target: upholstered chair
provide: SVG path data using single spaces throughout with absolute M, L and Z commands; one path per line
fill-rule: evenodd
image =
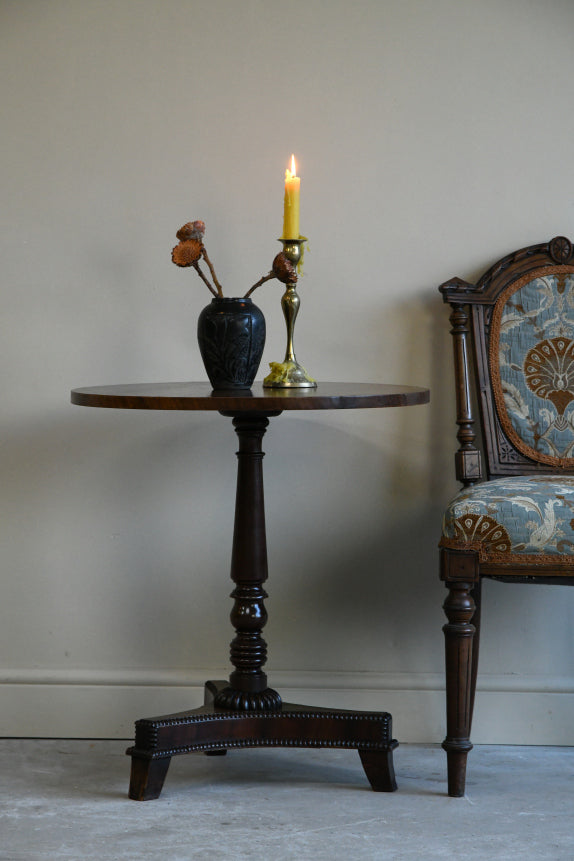
M 473 285 L 455 277 L 438 288 L 451 308 L 459 450 L 455 454 L 456 477 L 463 485 L 444 513 L 441 542 L 441 577 L 449 593 L 443 605 L 448 621 L 444 627 L 446 652 L 447 733 L 443 746 L 448 756 L 448 795 L 461 796 L 465 793 L 466 759 L 472 747 L 470 736 L 478 663 L 481 582 L 483 578 L 519 583 L 574 584 L 574 252 L 570 240 L 558 236 L 549 242 L 524 248 L 501 259 Z M 482 445 L 478 446 L 474 417 L 475 405 L 480 417 Z

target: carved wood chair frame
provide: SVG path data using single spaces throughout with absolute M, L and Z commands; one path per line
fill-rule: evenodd
M 516 287 L 544 274 L 574 273 L 574 248 L 566 237 L 556 237 L 549 242 L 530 246 L 510 254 L 497 262 L 474 285 L 455 277 L 438 287 L 445 302 L 450 305 L 454 355 L 458 450 L 455 456 L 456 477 L 465 488 L 483 480 L 483 458 L 485 462 L 485 479 L 538 474 L 562 476 L 574 474 L 574 457 L 553 463 L 523 447 L 505 420 L 506 412 L 499 409 L 500 387 L 496 386 L 496 361 L 492 346 L 497 347 L 495 310 Z M 534 564 L 532 559 L 513 554 L 504 561 L 482 561 L 476 549 L 457 549 L 442 546 L 440 554 L 440 576 L 449 591 L 443 607 L 449 622 L 444 626 L 446 659 L 447 733 L 443 746 L 447 754 L 449 796 L 464 796 L 467 754 L 472 748 L 470 736 L 477 678 L 480 627 L 481 583 L 483 578 L 514 582 L 574 584 L 573 558 L 566 560 L 541 556 Z M 482 435 L 482 452 L 476 444 L 474 403 L 478 405 Z

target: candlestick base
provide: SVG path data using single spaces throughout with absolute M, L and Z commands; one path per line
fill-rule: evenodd
M 316 381 L 308 375 L 307 371 L 296 361 L 286 361 L 281 363 L 275 362 L 270 363 L 271 373 L 264 379 L 263 386 L 267 388 L 315 388 L 317 385 Z

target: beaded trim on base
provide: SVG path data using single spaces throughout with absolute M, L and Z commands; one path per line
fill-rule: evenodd
M 391 738 L 392 716 L 387 712 L 353 712 L 322 710 L 299 710 L 276 713 L 262 712 L 239 713 L 235 712 L 212 712 L 162 720 L 144 719 L 136 721 L 136 737 L 134 746 L 128 749 L 127 754 L 142 759 L 158 759 L 191 752 L 254 747 L 299 747 L 356 749 L 382 752 L 392 750 L 399 744 Z M 314 739 L 306 737 L 302 726 L 300 737 L 284 739 L 278 738 L 263 739 L 246 737 L 242 738 L 233 737 L 211 741 L 200 741 L 185 745 L 167 748 L 158 748 L 160 729 L 168 727 L 206 723 L 217 723 L 230 720 L 234 722 L 258 718 L 276 721 L 280 724 L 293 719 L 303 721 L 311 719 L 329 719 L 339 722 L 353 723 L 366 721 L 380 726 L 380 740 L 376 741 L 346 739 Z M 276 730 L 280 734 L 281 730 L 279 725 Z

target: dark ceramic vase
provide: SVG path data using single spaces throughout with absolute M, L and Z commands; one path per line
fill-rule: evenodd
M 247 389 L 251 387 L 257 373 L 261 359 L 265 342 L 266 327 L 263 314 L 250 298 L 218 298 L 213 299 L 209 305 L 203 309 L 198 318 L 198 335 L 199 347 L 206 370 L 213 389 Z

